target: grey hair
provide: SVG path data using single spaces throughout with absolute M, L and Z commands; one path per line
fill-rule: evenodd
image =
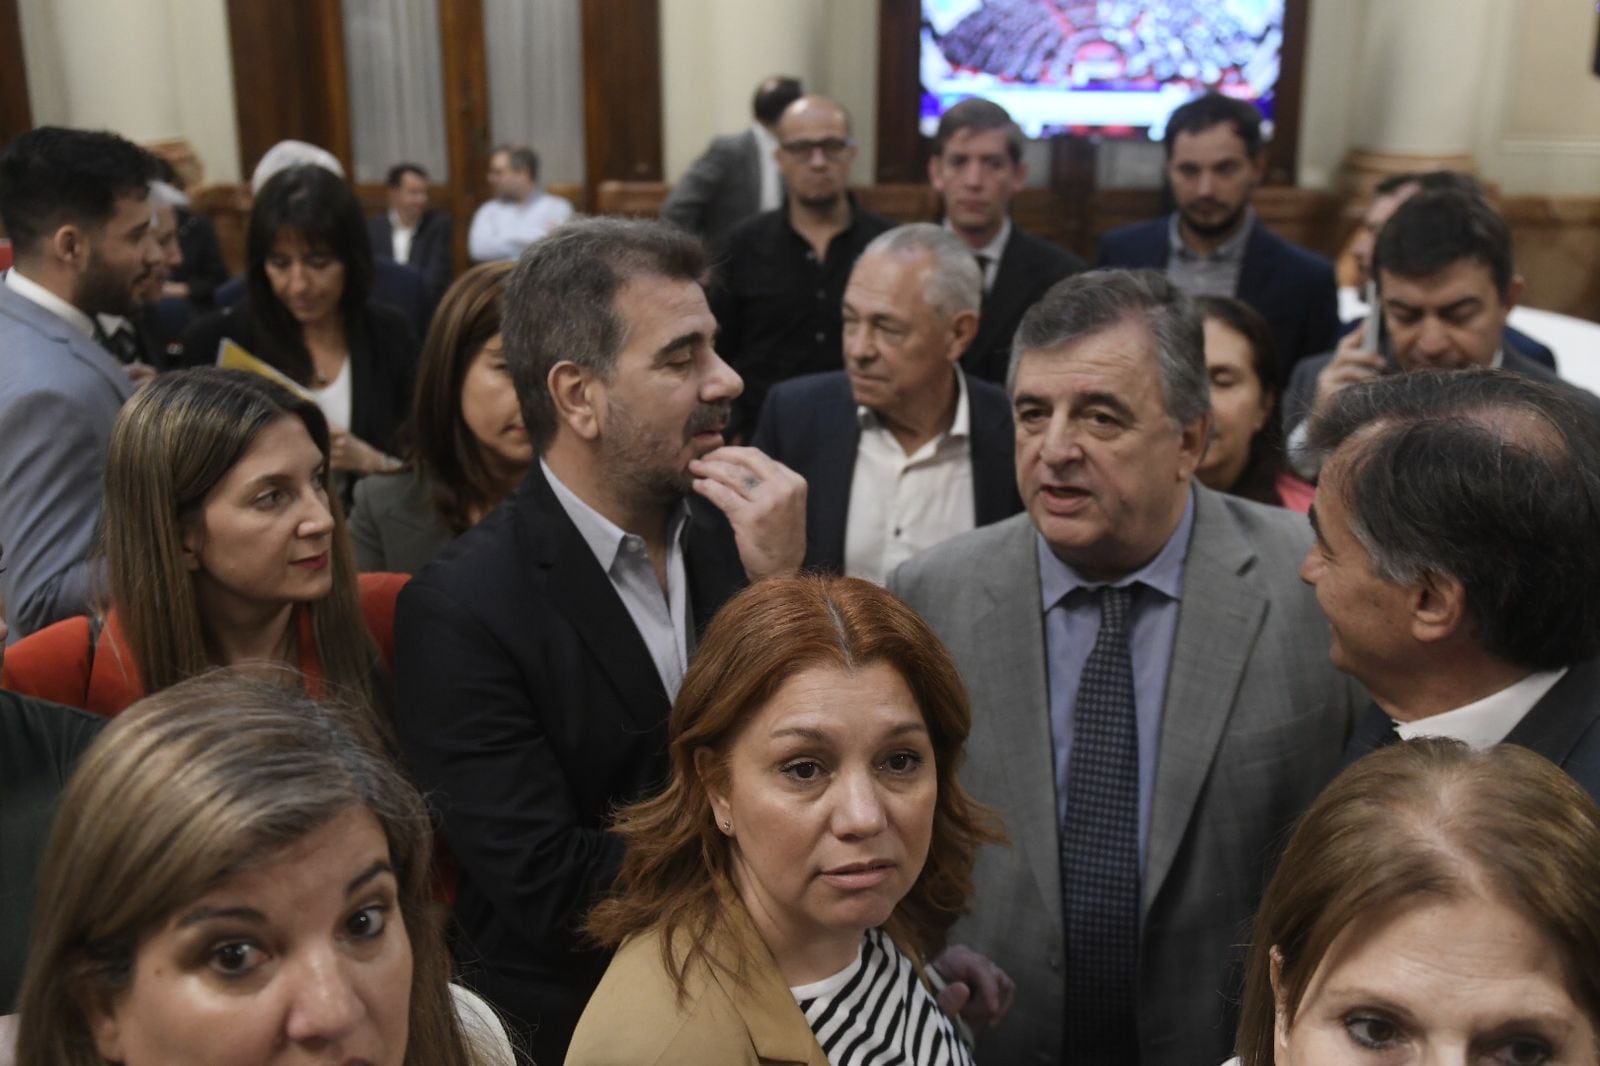
M 964 311 L 976 312 L 980 309 L 983 292 L 983 279 L 972 249 L 952 233 L 934 223 L 913 223 L 896 227 L 879 235 L 864 249 L 862 256 L 878 253 L 903 256 L 925 253 L 933 258 L 933 268 L 927 280 L 923 295 L 924 301 L 948 318 Z
M 627 339 L 627 324 L 616 311 L 615 297 L 634 276 L 653 276 L 704 284 L 708 262 L 703 244 L 695 237 L 658 221 L 615 218 L 586 218 L 564 225 L 529 247 L 509 278 L 504 295 L 503 336 L 505 354 L 530 436 L 537 449 L 547 446 L 556 431 L 556 411 L 547 385 L 550 372 L 559 362 L 570 362 L 610 381 L 618 354 Z
M 160 180 L 152 180 L 149 184 L 149 203 L 153 207 L 187 208 L 190 204 L 190 199 L 184 192 L 168 182 Z
M 1143 321 L 1154 339 L 1166 413 L 1176 426 L 1183 427 L 1210 412 L 1210 387 L 1205 365 L 1203 320 L 1193 301 L 1159 272 L 1151 270 L 1097 270 L 1076 274 L 1054 285 L 1023 317 L 1014 338 L 1007 375 L 1008 391 L 1014 388 L 1019 359 L 1024 353 L 1058 348 L 1083 337 L 1110 329 L 1131 318 Z

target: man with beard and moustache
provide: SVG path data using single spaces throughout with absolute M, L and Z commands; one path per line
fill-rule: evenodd
M 162 260 L 142 282 L 137 295 L 138 308 L 132 316 L 101 312 L 94 316 L 104 337 L 104 346 L 119 360 L 135 385 L 142 385 L 167 366 L 167 346 L 178 338 L 164 318 L 160 304 L 167 281 L 184 262 L 178 234 L 179 224 L 177 209 L 188 204 L 187 197 L 176 187 L 162 180 L 154 180 L 149 185 L 153 235 L 162 252 Z
M 162 263 L 162 251 L 154 236 L 147 183 L 156 175 L 153 156 L 113 133 L 41 127 L 14 138 L 0 156 L 0 217 L 13 244 L 14 265 L 0 285 L 0 441 L 4 442 L 5 462 L 0 464 L 0 540 L 7 548 L 7 563 L 0 581 L 13 640 L 89 608 L 94 570 L 90 558 L 101 502 L 100 481 L 112 424 L 133 387 L 128 375 L 106 348 L 95 314 L 132 315 L 138 308 L 141 288 Z
M 1330 262 L 1269 232 L 1258 219 L 1250 201 L 1267 168 L 1259 112 L 1251 103 L 1210 92 L 1179 107 L 1170 115 L 1164 136 L 1168 179 L 1177 209 L 1171 216 L 1119 228 L 1102 237 L 1097 258 L 1099 267 L 1163 269 L 1173 283 L 1190 295 L 1233 296 L 1254 307 L 1269 323 L 1278 362 L 1277 383 L 1281 388 L 1298 359 L 1329 351 L 1339 338 L 1340 326 L 1335 275 Z
M 836 369 L 841 341 L 841 299 L 854 262 L 870 241 L 895 223 L 859 207 L 847 189 L 848 173 L 856 154 L 849 115 L 843 107 L 827 97 L 808 94 L 788 106 L 777 122 L 777 161 L 787 191 L 784 205 L 744 222 L 732 232 L 710 301 L 720 329 L 719 348 L 745 381 L 744 392 L 735 403 L 733 431 L 741 440 L 749 437 L 768 390 L 781 380 Z
M 623 846 L 605 830 L 612 809 L 660 787 L 666 774 L 666 719 L 699 632 L 722 603 L 748 581 L 796 569 L 804 556 L 805 481 L 755 449 L 724 446 L 722 435 L 742 381 L 712 347 L 717 327 L 700 286 L 707 265 L 700 241 L 661 222 L 592 218 L 563 227 L 526 251 L 504 293 L 504 350 L 539 462 L 516 492 L 420 573 L 399 598 L 396 622 L 397 737 L 417 782 L 437 800 L 445 840 L 460 865 L 456 906 L 465 978 L 507 1016 L 536 1062 L 561 1063 L 576 1022 L 609 959 L 579 937 L 580 918 L 610 885 L 619 868 Z

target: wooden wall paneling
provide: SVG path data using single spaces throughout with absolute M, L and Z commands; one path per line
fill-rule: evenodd
M 1268 157 L 1266 184 L 1293 185 L 1297 180 L 1297 161 L 1305 62 L 1309 24 L 1309 0 L 1285 0 L 1284 36 L 1279 80 L 1275 95 L 1274 131 L 1272 140 L 1267 147 Z
M 0 71 L 4 72 L 0 80 L 0 146 L 6 143 L 16 136 L 32 128 L 31 104 L 27 86 L 25 58 L 21 34 L 20 15 L 17 0 L 0 0 Z
M 289 138 L 312 142 L 328 149 L 348 166 L 351 157 L 349 104 L 345 68 L 340 0 L 228 0 L 228 23 L 235 84 L 235 102 L 239 132 L 241 174 L 249 175 L 262 154 L 276 142 Z
M 1525 304 L 1600 322 L 1600 199 L 1592 196 L 1506 196 L 1499 205 L 1511 230 L 1517 269 L 1526 282 Z M 1586 353 L 1585 358 L 1600 358 L 1600 353 Z
M 485 28 L 482 0 L 440 0 L 439 11 L 448 156 L 450 172 L 447 188 L 434 192 L 435 203 L 450 210 L 454 220 L 454 259 L 457 274 L 468 266 L 467 240 L 471 217 L 478 204 L 489 197 L 486 175 L 490 145 L 490 129 Z
M 598 185 L 604 181 L 653 182 L 663 181 L 660 16 L 658 0 L 581 0 L 586 154 L 586 203 L 596 203 Z
M 921 101 L 921 89 L 919 55 L 921 17 L 920 0 L 879 0 L 879 42 L 876 182 L 881 183 L 926 182 L 929 143 L 918 130 Z

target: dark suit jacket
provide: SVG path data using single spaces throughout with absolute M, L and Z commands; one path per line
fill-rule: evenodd
M 978 332 L 962 358 L 962 366 L 970 375 L 1002 385 L 1008 368 L 1012 338 L 1023 315 L 1057 281 L 1087 267 L 1077 256 L 1049 242 L 1026 234 L 1014 225 L 1001 256 L 993 285 L 984 296 Z
M 434 505 L 432 484 L 414 464 L 397 471 L 362 478 L 355 486 L 348 527 L 355 550 L 358 568 L 363 572 L 389 572 L 416 574 L 455 538 L 455 533 L 445 525 Z
M 843 568 L 849 503 L 860 430 L 856 404 L 845 371 L 798 377 L 775 387 L 767 396 L 752 444 L 807 478 L 807 567 L 839 572 Z M 976 527 L 1016 514 L 1022 509 L 1014 474 L 1014 435 L 1009 401 L 1002 389 L 967 376 Z
M 386 306 L 368 304 L 348 336 L 352 374 L 351 425 L 347 428 L 362 440 L 390 454 L 398 449 L 398 430 L 411 412 L 418 348 L 416 337 L 400 313 Z M 259 356 L 256 330 L 246 305 L 236 309 L 214 312 L 195 321 L 185 331 L 171 360 L 173 367 L 214 365 L 219 342 L 225 337 L 236 342 L 252 354 Z
M 76 761 L 95 739 L 106 720 L 88 713 L 0 690 L 0 1014 L 14 1013 L 27 954 L 37 875 L 59 799 Z
M 1334 349 L 1341 329 L 1337 306 L 1337 285 L 1330 262 L 1275 235 L 1257 220 L 1248 238 L 1235 295 L 1261 313 L 1271 329 L 1279 367 L 1278 385 L 1288 380 L 1291 368 L 1303 358 Z M 1170 252 L 1169 237 L 1170 215 L 1123 227 L 1106 234 L 1100 242 L 1096 265 L 1103 267 L 1166 269 Z
M 1566 674 L 1534 705 L 1506 737 L 1505 743 L 1520 745 L 1553 761 L 1600 803 L 1600 658 L 1594 658 L 1572 665 Z M 1397 740 L 1392 720 L 1375 704 L 1369 706 L 1346 747 L 1343 765 L 1347 766 L 1362 756 Z
M 719 249 L 734 226 L 760 212 L 761 168 L 758 143 L 754 130 L 716 137 L 673 187 L 661 209 L 661 218 L 677 227 L 700 235 Z
M 375 259 L 372 290 L 369 296 L 369 303 L 383 304 L 401 312 L 418 338 L 425 336 L 435 303 L 420 272 L 408 266 L 394 263 L 391 259 Z M 230 280 L 216 290 L 215 299 L 218 308 L 231 308 L 243 304 L 248 296 L 246 279 L 242 276 Z
M 1315 399 L 1317 377 L 1333 358 L 1335 353 L 1329 352 L 1300 362 L 1295 367 L 1281 401 L 1282 414 L 1286 440 L 1308 415 Z M 1560 379 L 1552 370 L 1521 355 L 1514 348 L 1503 348 L 1502 370 L 1523 375 L 1564 390 L 1572 389 L 1583 406 L 1596 412 L 1600 417 L 1600 401 L 1592 394 Z M 1390 365 L 1395 373 L 1398 369 L 1390 359 Z
M 1553 350 L 1539 341 L 1508 325 L 1503 328 L 1502 345 L 1505 349 L 1514 351 L 1532 361 L 1544 366 L 1553 371 L 1557 370 L 1557 364 Z M 1362 324 L 1362 319 L 1358 318 L 1342 324 L 1340 332 L 1341 339 Z
M 585 913 L 614 879 L 622 857 L 621 841 L 605 831 L 613 807 L 657 790 L 665 779 L 668 699 L 643 640 L 602 568 L 536 465 L 519 490 L 421 572 L 400 596 L 396 622 L 396 730 L 414 779 L 438 804 L 444 835 L 461 869 L 455 913 L 461 935 L 458 954 L 466 979 L 515 1023 L 537 1063 L 561 1063 L 578 1017 L 605 969 L 609 954 L 585 946 L 576 930 Z M 694 624 L 698 630 L 746 579 L 731 534 L 719 512 L 695 499 L 685 558 Z
M 405 264 L 420 274 L 427 289 L 432 306 L 436 304 L 450 283 L 453 265 L 452 220 L 447 212 L 427 209 L 419 219 Z M 393 231 L 387 212 L 368 218 L 368 232 L 375 260 L 393 262 Z

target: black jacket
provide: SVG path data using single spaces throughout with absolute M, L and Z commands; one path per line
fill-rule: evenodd
M 1075 255 L 1051 243 L 1029 235 L 1014 226 L 1000 258 L 994 282 L 983 298 L 978 332 L 961 359 L 962 365 L 971 375 L 996 384 L 1004 384 L 1009 362 L 1012 339 L 1023 315 L 1058 281 L 1085 268 L 1083 261 Z
M 583 944 L 577 929 L 589 908 L 611 884 L 623 858 L 621 841 L 605 831 L 614 807 L 656 791 L 665 781 L 669 702 L 647 647 L 601 566 L 536 465 L 516 492 L 427 566 L 400 594 L 396 620 L 397 734 L 415 780 L 438 806 L 446 841 L 460 866 L 456 907 L 463 978 L 509 1017 L 538 1063 L 560 1063 L 585 1003 L 605 970 L 610 954 Z M 715 509 L 695 498 L 684 558 L 696 630 L 746 581 L 729 528 Z

